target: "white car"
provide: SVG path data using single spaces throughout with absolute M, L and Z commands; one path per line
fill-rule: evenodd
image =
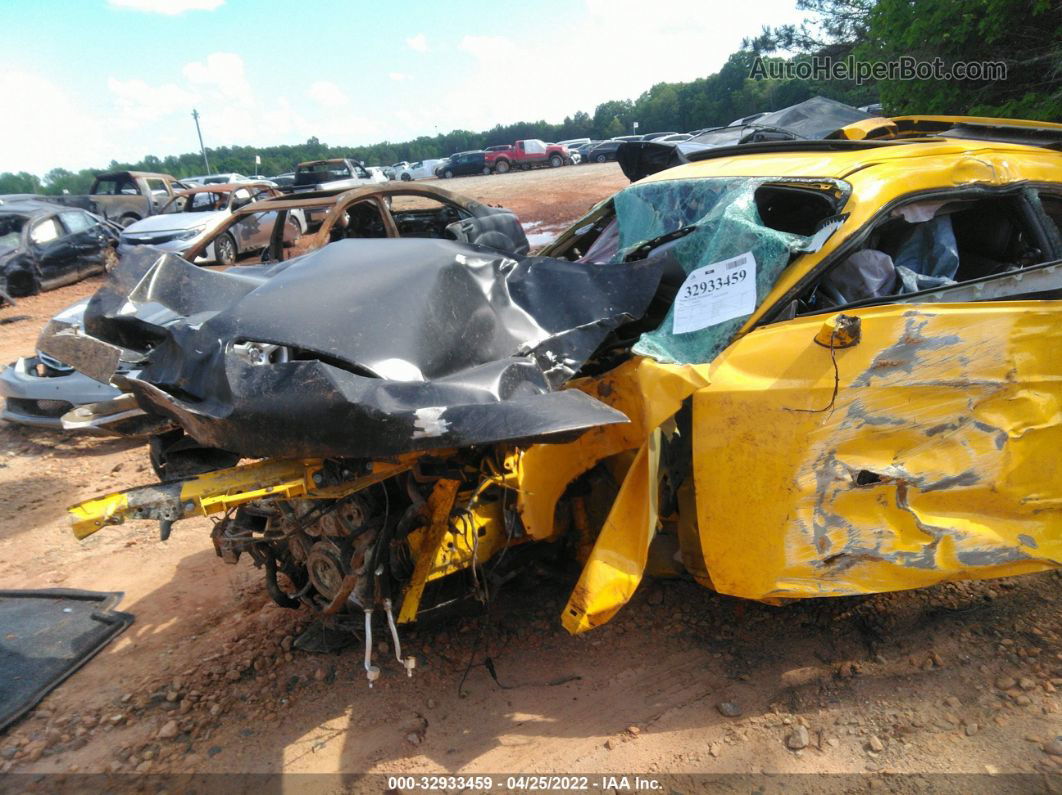
M 248 177 L 235 172 L 221 173 L 188 177 L 180 179 L 182 183 L 189 186 L 200 185 L 215 185 L 259 181 L 252 177 Z
M 435 170 L 439 164 L 443 163 L 447 159 L 443 158 L 429 159 L 412 163 L 401 169 L 396 171 L 396 179 L 404 181 L 409 181 L 423 179 L 435 176 Z
M 256 201 L 279 195 L 279 191 L 268 183 L 235 183 L 206 185 L 179 192 L 156 214 L 136 222 L 123 230 L 118 247 L 120 257 L 133 246 L 147 245 L 181 255 L 202 239 L 214 233 L 233 210 Z M 225 266 L 231 266 L 239 255 L 263 249 L 269 244 L 275 213 L 267 213 L 250 216 L 214 241 L 201 257 L 197 257 L 197 263 L 213 262 Z M 290 233 L 292 238 L 307 232 L 307 223 L 303 212 L 296 210 L 288 213 L 294 227 Z
M 386 182 L 386 178 L 381 171 L 372 172 L 359 163 L 345 158 L 335 158 L 326 160 L 308 161 L 298 164 L 294 174 L 293 192 L 298 193 L 305 192 L 345 190 L 371 184 Z

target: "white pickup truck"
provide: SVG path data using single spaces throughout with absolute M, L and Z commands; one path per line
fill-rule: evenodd
M 346 190 L 368 184 L 387 182 L 386 177 L 379 171 L 371 172 L 359 163 L 346 159 L 329 159 L 299 163 L 296 169 L 291 192 Z

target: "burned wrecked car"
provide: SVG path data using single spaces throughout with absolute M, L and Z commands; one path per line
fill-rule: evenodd
M 210 249 L 218 238 L 249 225 L 264 232 L 268 241 L 261 253 L 261 261 L 285 261 L 339 240 L 405 237 L 446 239 L 488 246 L 501 251 L 519 254 L 528 252 L 528 242 L 518 218 L 509 209 L 489 206 L 439 187 L 429 185 L 393 184 L 385 182 L 342 191 L 321 191 L 262 200 L 238 209 L 209 235 L 197 240 L 195 245 L 182 252 L 182 256 L 193 261 Z M 305 226 L 302 236 L 292 235 L 292 216 L 297 216 Z
M 1062 565 L 1062 502 L 1054 459 L 1062 439 L 1062 360 L 1055 354 L 1062 332 L 1062 160 L 1050 147 L 999 142 L 990 122 L 968 121 L 984 138 L 854 142 L 825 153 L 807 142 L 776 142 L 772 151 L 709 158 L 654 175 L 607 199 L 538 256 L 511 255 L 448 240 L 340 241 L 293 261 L 269 278 L 202 271 L 172 257 L 123 263 L 90 302 L 82 334 L 57 334 L 45 347 L 102 370 L 116 346 L 150 348 L 139 368 L 113 378 L 145 411 L 169 422 L 199 474 L 103 496 L 70 509 L 78 538 L 126 520 L 157 519 L 165 538 L 183 517 L 214 515 L 214 548 L 227 563 L 247 556 L 264 569 L 267 590 L 278 603 L 363 629 L 369 681 L 377 676 L 372 632 L 392 632 L 465 592 L 485 599 L 521 557 L 554 541 L 584 566 L 560 620 L 574 633 L 608 622 L 638 588 L 653 546 L 695 581 L 724 594 L 769 602 L 859 594 L 1045 570 Z
M 0 202 L 0 291 L 14 298 L 31 295 L 72 283 L 104 271 L 117 261 L 115 250 L 118 238 L 116 227 L 85 210 L 60 206 L 46 201 L 25 200 L 12 202 Z
M 270 244 L 274 217 L 266 214 L 244 218 L 241 223 L 226 226 L 224 232 L 217 231 L 235 210 L 266 198 L 281 195 L 279 190 L 263 181 L 212 183 L 177 192 L 156 214 L 126 226 L 121 235 L 118 250 L 120 256 L 137 246 L 149 245 L 162 250 L 182 254 L 194 248 L 201 252 L 192 261 L 231 266 L 242 255 L 262 250 Z M 287 218 L 286 239 L 293 240 L 306 231 L 306 222 L 302 212 L 294 211 Z M 199 244 L 209 239 L 205 246 Z

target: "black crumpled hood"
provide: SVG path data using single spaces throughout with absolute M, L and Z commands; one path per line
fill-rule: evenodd
M 571 377 L 616 326 L 642 315 L 656 290 L 662 268 L 657 261 L 595 266 L 542 257 L 508 257 L 490 249 L 440 240 L 344 240 L 281 265 L 216 272 L 201 269 L 171 255 L 135 258 L 123 264 L 90 302 L 85 321 L 87 332 L 111 344 L 154 344 L 143 369 L 115 382 L 135 393 L 144 408 L 171 417 L 202 444 L 255 456 L 316 456 L 379 457 L 414 450 L 546 437 L 627 420 L 623 415 L 578 391 L 555 391 Z M 246 341 L 282 345 L 292 359 L 257 365 L 232 350 Z

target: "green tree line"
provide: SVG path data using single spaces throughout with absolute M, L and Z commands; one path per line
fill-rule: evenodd
M 1006 65 L 1005 80 L 888 80 L 877 83 L 881 101 L 889 115 L 937 114 L 1019 118 L 1055 122 L 1062 121 L 1062 2 L 1055 0 L 834 0 L 797 0 L 797 6 L 810 14 L 804 25 L 765 28 L 761 36 L 744 44 L 759 53 L 781 50 L 824 54 L 839 58 L 849 55 L 866 62 L 894 62 L 906 56 L 924 62 L 941 61 L 946 67 L 961 62 L 992 62 Z
M 531 137 L 552 141 L 583 137 L 602 139 L 630 133 L 636 120 L 640 131 L 684 131 L 727 124 L 733 120 L 762 110 L 774 110 L 820 95 L 858 106 L 881 100 L 889 114 L 922 113 L 998 116 L 1057 121 L 1062 119 L 1062 3 L 1057 0 L 843 0 L 797 0 L 809 17 L 803 25 L 766 29 L 731 56 L 717 73 L 688 82 L 658 83 L 637 98 L 605 101 L 591 113 L 580 111 L 556 124 L 544 120 L 516 122 L 477 132 L 461 130 L 399 142 L 386 141 L 366 146 L 328 145 L 313 137 L 303 144 L 259 147 L 225 146 L 207 149 L 213 171 L 255 174 L 255 154 L 261 157 L 260 175 L 273 175 L 292 170 L 299 161 L 348 156 L 370 165 L 385 165 L 403 160 L 414 161 Z M 749 77 L 754 58 L 781 50 L 793 53 L 788 60 L 802 60 L 824 55 L 839 58 L 849 55 L 868 61 L 885 61 L 908 55 L 924 60 L 1004 61 L 1009 69 L 1006 81 L 895 81 L 858 85 L 853 81 L 756 80 Z M 85 193 L 99 171 L 126 169 L 165 172 L 180 178 L 204 173 L 200 152 L 162 157 L 151 155 L 136 163 L 111 162 L 106 168 L 88 168 L 75 172 L 56 167 L 41 177 L 25 172 L 0 174 L 0 193 Z

